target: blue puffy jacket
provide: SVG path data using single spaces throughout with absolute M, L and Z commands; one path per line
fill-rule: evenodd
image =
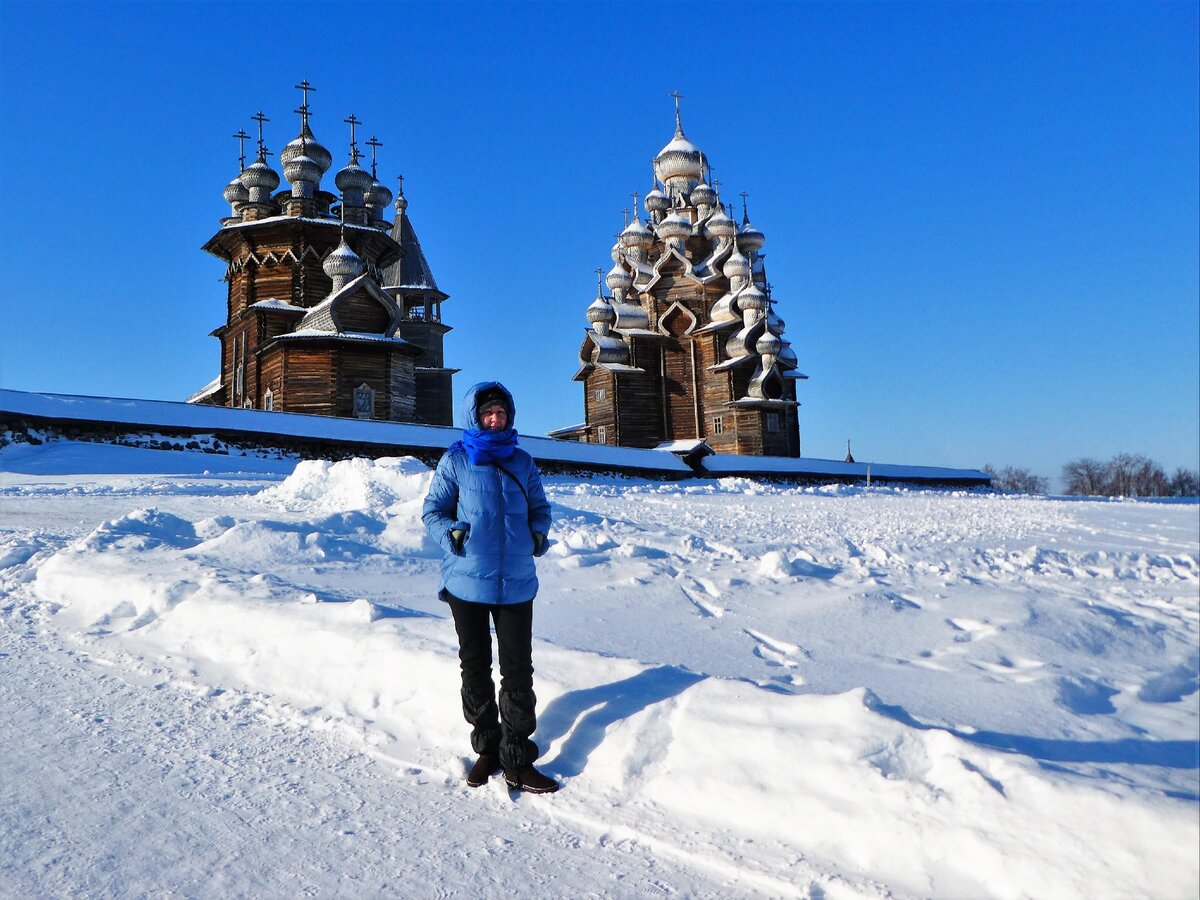
M 550 509 L 537 468 L 529 454 L 517 447 L 510 456 L 494 464 L 472 465 L 465 449 L 452 447 L 440 460 L 423 507 L 423 521 L 429 534 L 444 550 L 440 587 L 461 600 L 489 604 L 521 603 L 532 599 L 537 594 L 534 533 L 547 534 L 551 523 Z M 497 387 L 507 396 L 510 429 L 516 417 L 511 394 L 496 382 L 485 382 L 472 387 L 464 398 L 460 419 L 465 429 L 480 428 L 475 409 L 476 394 Z M 460 554 L 450 533 L 457 529 L 467 532 Z

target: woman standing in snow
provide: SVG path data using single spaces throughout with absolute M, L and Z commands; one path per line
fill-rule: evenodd
M 462 439 L 449 447 L 437 466 L 422 512 L 426 529 L 444 550 L 439 595 L 450 607 L 458 636 L 462 678 L 461 696 L 464 716 L 472 727 L 471 744 L 478 757 L 466 780 L 469 786 L 480 786 L 502 768 L 509 788 L 537 793 L 555 792 L 559 785 L 532 766 L 540 750 L 530 739 L 536 727 L 536 699 L 532 685 L 532 608 L 538 585 L 533 558 L 545 552 L 551 517 L 538 470 L 529 454 L 518 448 L 513 396 L 498 381 L 473 385 L 464 398 Z M 501 678 L 498 704 L 492 675 L 490 622 L 495 624 Z

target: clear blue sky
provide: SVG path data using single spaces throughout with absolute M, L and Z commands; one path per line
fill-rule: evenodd
M 223 263 L 199 250 L 228 209 L 220 192 L 237 170 L 236 142 L 229 137 L 262 108 L 274 152 L 297 134 L 298 80 L 315 83 L 313 130 L 343 164 L 347 137 L 341 121 L 353 111 L 382 142 L 381 177 L 404 173 L 411 215 L 447 301 L 447 363 L 461 368 L 455 391 L 496 376 L 516 392 L 521 430 L 536 434 L 582 420 L 581 386 L 572 381 L 587 308 L 631 192 L 649 189 L 649 160 L 673 134 L 672 90 L 682 92 L 684 130 L 709 155 L 727 200 L 747 190 L 786 331 L 810 380 L 800 385 L 803 454 L 840 459 L 850 437 L 859 460 L 950 466 L 1017 465 L 1054 478 L 1069 458 L 1141 451 L 1170 469 L 1200 465 L 1200 175 L 1196 3 L 541 3 L 0 3 L 0 160 L 8 211 L 2 221 L 4 338 L 0 382 L 5 388 L 181 400 L 217 374 L 218 342 L 207 334 L 224 320 Z

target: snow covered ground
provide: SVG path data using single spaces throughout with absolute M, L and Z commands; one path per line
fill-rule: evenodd
M 556 796 L 511 795 L 499 778 L 477 791 L 463 785 L 470 750 L 458 707 L 454 630 L 435 594 L 439 555 L 423 536 L 418 513 L 431 472 L 413 459 L 316 464 L 56 442 L 0 450 L 0 896 L 510 896 L 1195 898 L 1199 885 L 1200 518 L 1197 505 L 1071 501 L 891 488 L 787 487 L 735 479 L 661 484 L 635 480 L 546 479 L 557 522 L 534 615 L 541 765 L 565 784 Z

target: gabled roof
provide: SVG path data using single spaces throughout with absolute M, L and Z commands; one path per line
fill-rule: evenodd
M 351 297 L 362 289 L 389 312 L 389 324 L 383 336 L 389 338 L 393 337 L 398 321 L 398 311 L 392 297 L 383 291 L 367 273 L 363 273 L 307 311 L 296 327 L 295 332 L 317 332 L 338 333 L 342 330 L 337 317 L 337 307 L 340 301 Z
M 406 213 L 399 212 L 389 235 L 400 245 L 403 251 L 401 258 L 384 269 L 382 277 L 382 286 L 389 289 L 420 290 L 436 292 L 444 296 L 437 285 L 414 229 Z

